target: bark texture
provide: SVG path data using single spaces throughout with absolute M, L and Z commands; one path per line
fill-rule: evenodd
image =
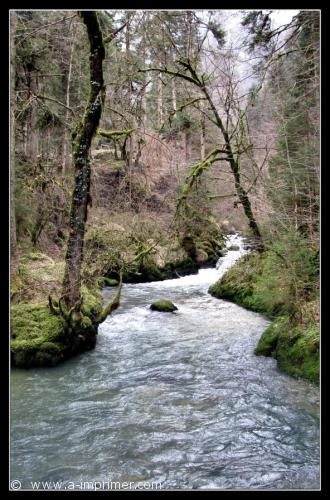
M 90 198 L 90 178 L 91 174 L 90 159 L 90 150 L 92 139 L 96 132 L 100 120 L 105 97 L 105 90 L 102 65 L 105 55 L 103 40 L 96 13 L 92 11 L 81 11 L 79 14 L 87 28 L 90 47 L 90 93 L 84 115 L 72 136 L 72 147 L 75 176 L 75 185 L 72 197 L 70 220 L 70 230 L 66 258 L 66 264 L 63 285 L 63 293 L 65 302 L 68 307 L 75 307 L 79 310 L 81 299 L 80 291 L 81 279 L 81 270 L 83 259 L 83 252 L 85 228 L 87 217 L 88 205 Z

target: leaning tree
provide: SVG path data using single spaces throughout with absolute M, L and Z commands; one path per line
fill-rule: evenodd
M 199 68 L 200 57 L 203 43 L 206 38 L 206 34 L 197 46 L 197 50 L 190 53 L 183 53 L 176 47 L 179 56 L 176 62 L 176 67 L 169 68 L 165 66 L 141 68 L 140 72 L 154 72 L 163 73 L 190 83 L 198 91 L 198 97 L 187 102 L 183 107 L 194 105 L 198 101 L 202 100 L 207 103 L 208 113 L 203 113 L 217 128 L 220 133 L 218 146 L 214 148 L 200 162 L 193 166 L 187 182 L 184 187 L 180 202 L 186 199 L 191 187 L 203 172 L 216 162 L 223 161 L 228 163 L 234 182 L 235 190 L 238 201 L 242 206 L 251 230 L 260 250 L 263 250 L 262 238 L 260 230 L 253 212 L 249 195 L 249 189 L 245 188 L 242 181 L 241 162 L 242 156 L 246 155 L 250 160 L 254 161 L 251 155 L 252 145 L 248 138 L 245 113 L 241 109 L 236 109 L 236 124 L 233 123 L 233 116 L 231 112 L 239 103 L 232 101 L 232 94 L 228 95 L 225 100 L 229 107 L 224 106 L 221 110 L 212 94 L 212 85 L 211 78 Z M 210 24 L 206 27 L 211 30 L 218 38 L 224 34 Z

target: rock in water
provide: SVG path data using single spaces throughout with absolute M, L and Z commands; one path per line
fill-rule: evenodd
M 103 279 L 105 286 L 117 286 L 119 285 L 119 281 L 115 279 L 105 277 L 104 279 L 103 277 Z
M 179 309 L 169 300 L 158 300 L 150 305 L 150 309 L 155 311 L 166 312 L 173 312 Z

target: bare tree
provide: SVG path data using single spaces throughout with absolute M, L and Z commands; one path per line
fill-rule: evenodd
M 247 190 L 244 187 L 241 178 L 241 170 L 240 159 L 244 151 L 245 146 L 237 150 L 235 146 L 235 138 L 231 132 L 229 120 L 225 121 L 223 120 L 211 95 L 211 90 L 209 89 L 206 76 L 197 72 L 196 65 L 189 59 L 181 58 L 178 62 L 183 69 L 179 70 L 172 70 L 165 68 L 152 68 L 142 69 L 139 71 L 156 71 L 165 73 L 185 80 L 191 83 L 198 88 L 206 100 L 213 115 L 212 121 L 220 131 L 222 145 L 213 149 L 200 164 L 195 165 L 195 171 L 201 172 L 208 166 L 220 160 L 228 162 L 232 174 L 234 178 L 235 188 L 239 201 L 242 205 L 254 238 L 257 240 L 260 249 L 262 249 L 262 239 L 260 231 L 253 212 Z

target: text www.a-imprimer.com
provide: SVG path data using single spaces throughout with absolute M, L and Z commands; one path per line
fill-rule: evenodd
M 39 490 L 91 490 L 95 491 L 102 490 L 121 490 L 119 489 L 128 490 L 159 490 L 163 488 L 160 482 L 149 482 L 145 481 L 137 482 L 104 481 L 88 481 L 74 482 L 66 481 L 68 482 L 58 481 L 35 481 L 30 483 L 30 487 L 26 489 Z M 11 481 L 11 489 L 17 490 L 20 489 L 24 489 L 19 480 Z

